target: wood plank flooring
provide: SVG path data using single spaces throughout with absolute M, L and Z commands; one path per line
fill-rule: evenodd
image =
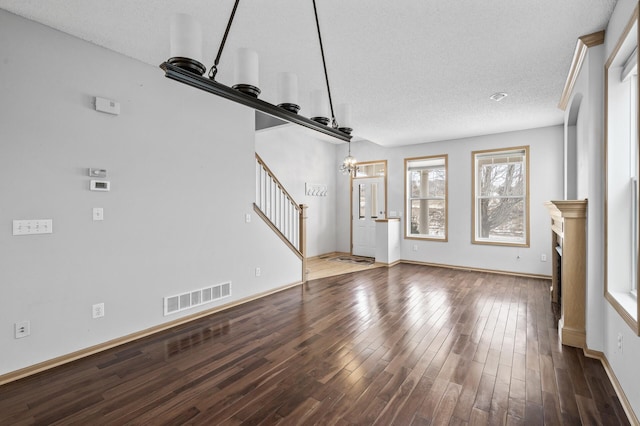
M 0 387 L 0 424 L 163 425 L 197 424 L 368 425 L 482 425 L 517 424 L 536 425 L 585 424 L 622 425 L 629 423 L 600 362 L 583 356 L 581 351 L 558 344 L 556 323 L 549 303 L 549 281 L 403 264 L 317 280 L 222 312 L 186 325 Z

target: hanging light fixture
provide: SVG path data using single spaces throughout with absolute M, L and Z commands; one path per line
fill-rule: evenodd
M 355 177 L 358 168 L 357 165 L 357 160 L 351 155 L 350 142 L 348 142 L 348 155 L 344 159 L 342 164 L 339 169 L 344 175 L 350 175 L 351 177 Z
M 351 109 L 349 104 L 339 104 L 337 107 L 337 119 L 341 126 L 339 130 L 350 135 L 352 131 L 351 124 Z M 348 145 L 348 155 L 344 159 L 339 169 L 343 174 L 355 177 L 357 170 L 357 160 L 351 155 L 350 142 L 349 140 Z
M 327 89 L 330 117 L 320 116 L 305 117 L 298 114 L 300 107 L 297 103 L 297 89 L 297 77 L 285 76 L 279 82 L 279 105 L 273 105 L 258 98 L 261 91 L 258 87 L 258 58 L 256 53 L 248 49 L 242 49 L 236 58 L 235 84 L 230 87 L 215 81 L 219 63 L 239 2 L 235 0 L 215 61 L 208 74 L 208 78 L 203 76 L 206 68 L 202 63 L 202 32 L 196 20 L 183 13 L 175 16 L 171 24 L 171 57 L 159 67 L 165 71 L 166 77 L 244 105 L 277 118 L 312 129 L 346 142 L 351 140 L 351 128 L 338 123 L 334 113 L 316 5 L 315 0 L 312 0 Z

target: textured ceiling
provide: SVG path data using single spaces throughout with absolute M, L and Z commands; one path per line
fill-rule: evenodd
M 557 108 L 578 36 L 605 29 L 616 0 L 403 0 L 316 0 L 334 103 L 352 104 L 354 135 L 385 146 L 404 145 L 561 124 L 564 114 Z M 213 63 L 234 0 L 0 0 L 1 8 L 156 66 L 169 57 L 169 20 L 174 12 L 185 12 L 197 17 L 203 26 L 205 58 L 208 67 Z M 296 72 L 299 78 L 301 114 L 308 115 L 309 91 L 325 87 L 311 0 L 241 0 L 222 58 L 217 80 L 232 86 L 234 51 L 239 47 L 251 47 L 260 54 L 261 98 L 275 103 L 276 74 L 280 71 Z M 488 97 L 496 92 L 506 92 L 510 95 L 499 103 Z

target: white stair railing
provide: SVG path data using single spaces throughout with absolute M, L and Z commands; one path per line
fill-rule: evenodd
M 305 217 L 306 205 L 298 205 L 260 157 L 256 153 L 256 200 L 254 204 L 254 209 L 302 260 L 305 256 Z

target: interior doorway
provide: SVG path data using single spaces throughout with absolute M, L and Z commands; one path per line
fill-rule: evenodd
M 351 177 L 351 254 L 355 256 L 375 257 L 376 240 L 375 227 L 375 220 L 386 218 L 387 206 L 387 160 L 358 163 L 355 177 Z

